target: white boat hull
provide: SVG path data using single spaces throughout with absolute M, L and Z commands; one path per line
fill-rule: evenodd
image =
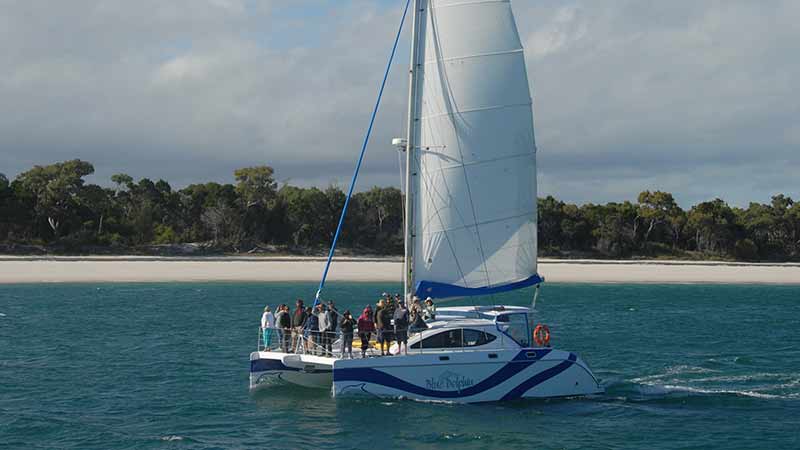
M 330 389 L 332 384 L 333 359 L 319 356 L 289 354 L 277 352 L 251 352 L 250 383 L 250 389 L 265 387 L 286 382 L 310 388 Z
M 418 400 L 469 403 L 504 401 L 526 398 L 546 398 L 584 396 L 601 393 L 603 389 L 584 362 L 574 353 L 548 349 L 520 349 L 483 352 L 455 352 L 335 361 L 333 375 L 333 396 L 365 395 L 378 397 L 409 398 Z

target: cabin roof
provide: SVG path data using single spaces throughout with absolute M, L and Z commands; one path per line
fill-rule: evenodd
M 437 315 L 452 316 L 464 316 L 468 314 L 472 314 L 479 313 L 484 316 L 490 316 L 494 317 L 509 313 L 525 313 L 530 312 L 530 308 L 518 306 L 496 305 L 491 305 L 489 306 L 464 306 L 446 307 L 438 308 Z

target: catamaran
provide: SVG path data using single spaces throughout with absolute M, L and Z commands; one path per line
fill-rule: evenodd
M 532 104 L 523 50 L 509 0 L 407 0 L 400 30 L 410 14 L 412 18 L 407 137 L 393 140 L 405 155 L 404 260 L 404 298 L 460 299 L 493 297 L 506 292 L 535 287 L 531 307 L 492 305 L 441 307 L 426 329 L 410 334 L 407 353 L 389 357 L 378 357 L 373 349 L 365 357 L 352 359 L 332 354 L 317 356 L 309 339 L 296 335 L 292 353 L 272 345 L 251 353 L 250 385 L 253 389 L 281 382 L 331 390 L 334 397 L 356 395 L 470 403 L 519 399 L 584 396 L 602 392 L 602 387 L 585 362 L 575 353 L 550 347 L 547 327 L 535 326 L 535 299 L 544 280 L 537 271 L 537 201 L 536 156 Z M 385 76 L 316 297 L 319 301 L 386 81 Z M 398 32 L 389 62 L 390 67 L 401 36 Z

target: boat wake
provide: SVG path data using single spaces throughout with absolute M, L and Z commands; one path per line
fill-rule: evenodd
M 698 399 L 698 401 L 724 397 L 747 398 L 766 400 L 785 400 L 800 399 L 800 374 L 767 372 L 728 374 L 716 369 L 684 365 L 677 365 L 666 369 L 663 373 L 649 375 L 627 379 L 611 379 L 604 384 L 606 398 L 636 402 L 650 402 Z

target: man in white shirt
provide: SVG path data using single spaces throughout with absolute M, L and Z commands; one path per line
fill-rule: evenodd
M 271 343 L 271 339 L 275 325 L 275 317 L 271 311 L 270 307 L 266 306 L 262 315 L 261 320 L 261 328 L 263 336 L 264 345 L 265 349 L 268 349 Z

